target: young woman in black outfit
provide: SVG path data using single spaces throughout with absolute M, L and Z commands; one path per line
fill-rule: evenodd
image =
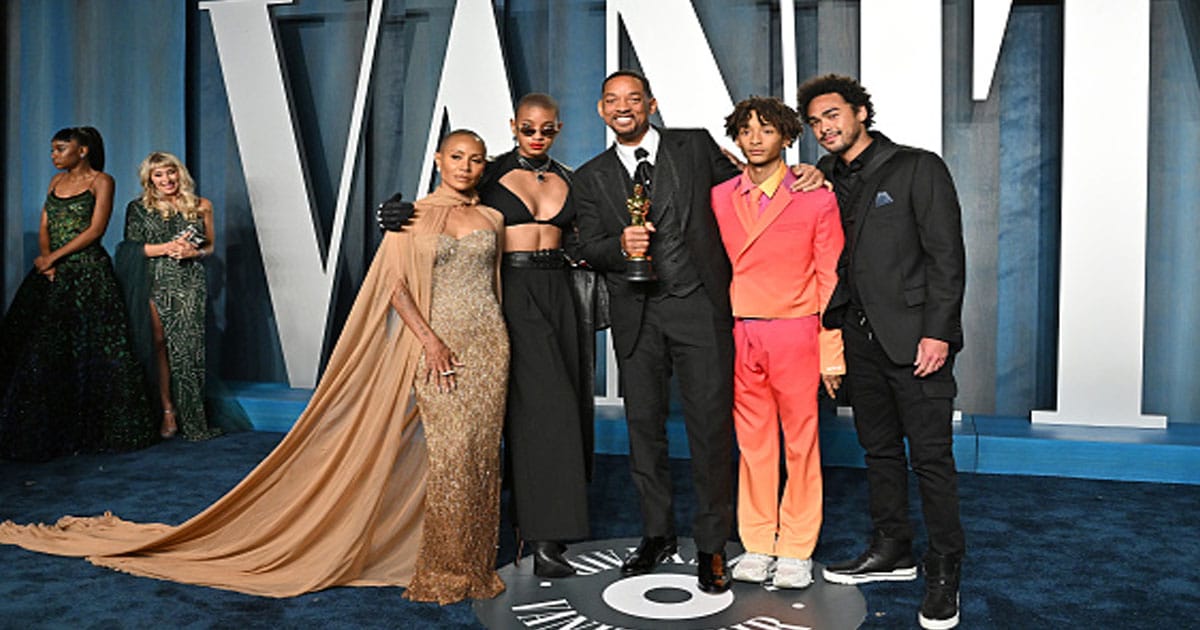
M 593 338 L 589 313 L 579 313 L 572 291 L 571 264 L 563 248 L 573 229 L 573 214 L 566 205 L 571 171 L 547 154 L 562 126 L 554 98 L 534 92 L 521 98 L 510 122 L 517 147 L 491 161 L 478 188 L 483 204 L 501 211 L 506 225 L 502 270 L 503 308 L 511 343 L 510 377 L 505 427 L 506 465 L 512 496 L 512 512 L 518 536 L 534 546 L 534 573 L 543 577 L 565 577 L 575 573 L 563 556 L 566 541 L 584 539 L 588 534 L 587 490 L 593 439 L 591 364 Z

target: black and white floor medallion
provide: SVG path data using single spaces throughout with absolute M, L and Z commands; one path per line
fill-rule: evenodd
M 494 599 L 475 602 L 473 606 L 479 621 L 493 630 L 524 629 L 550 630 L 687 629 L 771 630 L 832 629 L 856 629 L 866 616 L 865 600 L 856 587 L 831 584 L 821 578 L 819 565 L 814 566 L 815 580 L 808 588 L 795 590 L 735 581 L 728 592 L 715 596 L 700 591 L 697 586 L 694 541 L 680 538 L 678 553 L 649 574 L 622 578 L 619 569 L 623 558 L 638 545 L 638 538 L 627 538 L 572 544 L 566 556 L 579 572 L 575 577 L 550 580 L 533 575 L 532 557 L 523 558 L 519 567 L 511 564 L 498 570 L 508 588 Z M 731 543 L 728 547 L 731 565 L 740 557 L 741 547 Z

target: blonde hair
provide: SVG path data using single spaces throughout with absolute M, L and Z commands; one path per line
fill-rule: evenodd
M 194 193 L 195 183 L 186 167 L 174 154 L 156 151 L 149 154 L 139 166 L 139 176 L 143 190 L 140 201 L 147 211 L 156 211 L 165 221 L 174 213 L 180 213 L 186 220 L 193 221 L 201 216 L 200 198 Z M 179 177 L 179 192 L 174 202 L 161 198 L 151 179 L 152 170 L 169 166 L 175 169 Z

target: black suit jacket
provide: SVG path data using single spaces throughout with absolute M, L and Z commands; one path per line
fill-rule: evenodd
M 843 323 L 850 300 L 845 278 L 852 277 L 871 327 L 890 360 L 898 364 L 913 364 L 919 339 L 926 336 L 948 342 L 953 353 L 963 348 L 961 317 L 966 272 L 960 208 L 952 178 L 943 160 L 932 152 L 893 143 L 881 133 L 870 132 L 878 147 L 859 173 L 864 185 L 851 208 L 841 208 L 847 243 L 838 265 L 839 283 L 822 320 L 826 327 L 839 328 Z M 817 165 L 831 179 L 836 156 L 826 155 Z M 848 251 L 853 238 L 853 253 Z
M 649 219 L 653 222 L 655 215 L 668 207 L 677 212 L 690 258 L 717 313 L 727 316 L 730 327 L 732 319 L 728 295 L 731 268 L 723 248 L 710 202 L 710 191 L 713 186 L 738 174 L 736 167 L 724 156 L 707 131 L 698 129 L 658 129 L 661 136 L 655 164 Z M 635 346 L 649 287 L 627 282 L 623 277 L 625 259 L 620 247 L 620 235 L 631 220 L 625 204 L 632 191 L 632 181 L 617 155 L 615 147 L 611 147 L 578 169 L 572 182 L 570 197 L 576 216 L 580 241 L 577 255 L 595 269 L 604 273 L 610 295 L 610 309 L 614 346 L 619 356 L 628 357 Z

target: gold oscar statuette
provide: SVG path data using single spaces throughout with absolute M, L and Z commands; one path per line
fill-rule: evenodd
M 626 255 L 626 269 L 624 275 L 625 279 L 630 282 L 648 282 L 658 280 L 651 264 L 651 257 L 647 255 Z M 650 199 L 645 193 L 643 185 L 639 183 L 634 185 L 633 194 L 627 199 L 626 207 L 630 217 L 630 225 L 637 226 L 645 225 L 647 214 L 650 208 Z

